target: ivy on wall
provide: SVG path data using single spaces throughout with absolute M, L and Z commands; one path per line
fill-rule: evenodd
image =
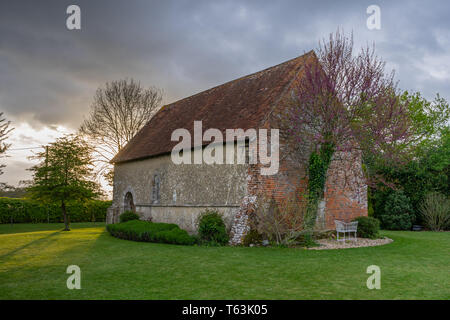
M 318 151 L 312 152 L 310 156 L 308 172 L 309 172 L 308 189 L 308 203 L 305 221 L 305 230 L 312 230 L 315 224 L 319 202 L 323 195 L 327 175 L 327 171 L 334 151 L 334 147 L 332 143 L 323 143 Z

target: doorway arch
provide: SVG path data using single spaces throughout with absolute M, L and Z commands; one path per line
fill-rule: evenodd
M 135 206 L 132 193 L 131 192 L 127 192 L 125 195 L 124 200 L 124 211 L 131 211 L 135 212 Z

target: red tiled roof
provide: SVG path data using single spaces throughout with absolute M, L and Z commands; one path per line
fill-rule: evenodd
M 171 134 L 175 129 L 182 128 L 188 129 L 192 137 L 194 121 L 202 121 L 203 131 L 212 128 L 217 128 L 223 132 L 227 129 L 235 129 L 240 128 L 245 130 L 251 128 L 257 129 L 265 117 L 276 104 L 292 81 L 298 74 L 306 60 L 313 52 L 313 50 L 306 54 L 280 64 L 226 83 L 164 106 L 150 120 L 122 150 L 113 158 L 112 163 L 117 163 L 146 158 L 170 152 L 178 142 L 171 140 Z

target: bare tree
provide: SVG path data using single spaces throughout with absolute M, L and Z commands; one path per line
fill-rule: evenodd
M 7 151 L 10 146 L 11 145 L 5 142 L 6 140 L 9 136 L 9 133 L 15 128 L 10 127 L 11 122 L 5 120 L 7 119 L 3 117 L 3 112 L 0 112 L 0 157 L 4 157 L 5 152 Z M 6 165 L 2 164 L 0 166 L 0 175 L 3 174 L 3 170 L 2 170 L 5 166 Z
M 305 201 L 300 201 L 298 194 L 293 193 L 287 198 L 279 204 L 278 204 L 274 197 L 263 194 L 259 195 L 255 203 L 251 204 L 249 212 L 249 224 L 250 230 L 253 230 L 267 239 L 274 241 L 279 245 L 287 245 L 294 244 L 297 238 L 302 234 L 304 222 L 304 218 L 306 211 Z
M 98 89 L 94 97 L 89 116 L 83 123 L 80 128 L 80 133 L 93 145 L 96 154 L 95 157 L 99 166 L 98 174 L 105 177 L 111 184 L 113 175 L 112 168 L 110 161 L 135 135 L 150 119 L 159 108 L 162 100 L 162 91 L 154 87 L 144 88 L 137 82 L 132 79 L 125 79 L 123 80 L 113 81 Z

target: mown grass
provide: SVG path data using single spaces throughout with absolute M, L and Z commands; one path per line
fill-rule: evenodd
M 392 244 L 376 247 L 339 250 L 311 251 L 301 249 L 185 246 L 127 241 L 115 238 L 106 233 L 104 223 L 73 223 L 71 232 L 63 232 L 61 224 L 42 224 L 0 225 L 0 299 L 450 299 L 450 232 L 382 232 L 395 240 Z M 66 286 L 66 269 L 68 265 L 78 265 L 81 269 L 81 290 L 69 290 Z M 381 290 L 369 290 L 366 286 L 366 268 L 370 265 L 378 265 L 381 269 Z

